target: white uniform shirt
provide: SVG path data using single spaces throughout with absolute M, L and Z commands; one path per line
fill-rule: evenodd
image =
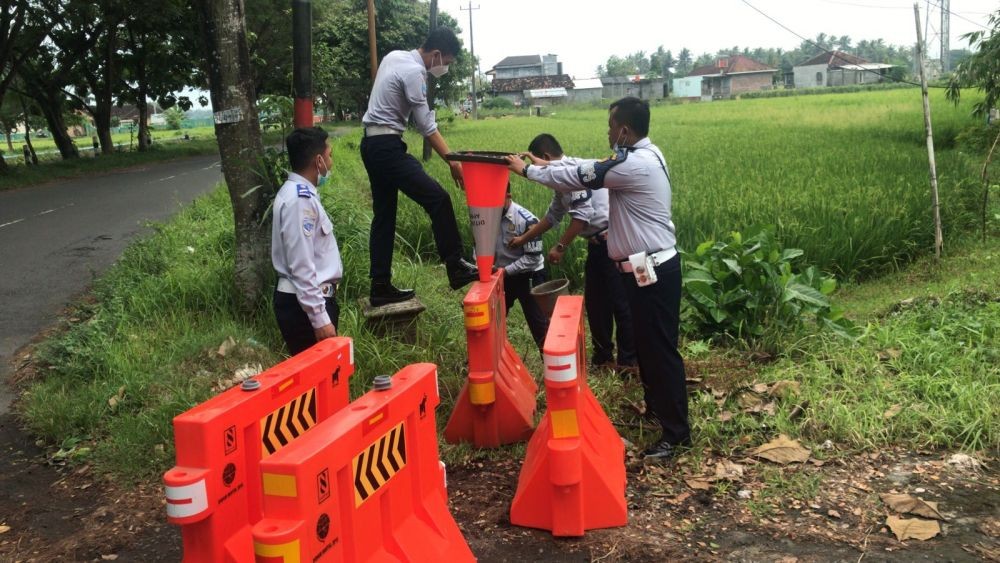
M 531 240 L 520 248 L 512 249 L 508 247 L 509 242 L 514 238 L 522 235 L 539 222 L 535 215 L 513 201 L 502 217 L 500 232 L 496 240 L 495 255 L 496 266 L 504 268 L 506 276 L 508 276 L 538 271 L 544 269 L 544 258 L 542 254 L 542 242 L 540 237 Z
M 315 187 L 299 174 L 291 173 L 274 198 L 271 253 L 273 266 L 279 276 L 290 280 L 294 287 L 298 301 L 307 315 L 314 329 L 332 323 L 326 310 L 326 302 L 319 287 L 322 283 L 339 281 L 343 274 L 343 268 L 331 221 L 320 201 Z
M 368 104 L 368 109 L 362 118 L 363 125 L 368 126 L 376 125 L 389 127 L 400 132 L 405 131 L 407 122 L 412 112 L 417 131 L 425 138 L 438 130 L 434 112 L 428 107 L 426 78 L 427 72 L 420 54 L 417 50 L 407 51 L 396 50 L 387 54 L 379 66 Z
M 577 166 L 529 166 L 527 174 L 528 178 L 561 192 L 587 189 L 583 179 L 596 191 L 606 187 L 609 197 L 608 248 L 610 258 L 616 261 L 626 260 L 630 255 L 643 251 L 651 253 L 674 248 L 677 242 L 671 211 L 671 188 L 662 152 L 646 137 L 627 149 L 621 149 L 616 157 L 624 160 L 609 167 L 607 161 L 585 161 Z
M 572 219 L 576 219 L 586 222 L 587 226 L 578 234 L 583 238 L 589 238 L 608 229 L 609 198 L 606 190 L 593 190 L 588 189 L 570 192 L 556 192 L 545 216 L 546 221 L 554 228 L 563 218 L 568 213 Z M 565 156 L 560 159 L 551 161 L 551 166 L 578 166 L 587 160 Z

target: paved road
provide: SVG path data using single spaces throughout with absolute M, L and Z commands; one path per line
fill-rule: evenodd
M 97 177 L 88 177 L 0 193 L 0 362 L 0 415 L 7 412 L 12 396 L 5 383 L 10 372 L 14 352 L 57 318 L 59 312 L 69 301 L 118 258 L 129 241 L 143 232 L 146 222 L 164 220 L 195 197 L 208 191 L 222 179 L 218 155 L 213 155 L 148 165 Z

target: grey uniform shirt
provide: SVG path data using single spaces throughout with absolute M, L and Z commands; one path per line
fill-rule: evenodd
M 514 238 L 522 235 L 538 222 L 537 217 L 529 211 L 513 201 L 501 219 L 501 229 L 497 238 L 495 252 L 496 256 L 495 262 L 498 267 L 503 267 L 507 276 L 538 271 L 544 268 L 544 259 L 542 253 L 542 242 L 540 237 L 533 239 L 520 248 L 512 249 L 508 247 L 508 243 Z
M 434 112 L 428 107 L 426 78 L 427 72 L 418 50 L 407 51 L 397 50 L 386 55 L 379 66 L 371 94 L 367 111 L 361 119 L 364 126 L 386 126 L 400 132 L 405 131 L 407 123 L 412 112 L 417 131 L 425 138 L 438 130 Z
M 638 252 L 656 252 L 674 248 L 677 242 L 671 211 L 671 189 L 662 153 L 647 137 L 640 140 L 632 147 L 619 151 L 618 157 L 621 161 L 611 166 L 608 161 L 585 161 L 577 166 L 529 166 L 527 174 L 528 178 L 561 192 L 568 192 L 589 188 L 599 191 L 601 187 L 608 190 L 609 204 L 608 249 L 610 258 L 619 262 Z
M 586 222 L 587 226 L 578 235 L 583 238 L 589 238 L 608 229 L 609 200 L 607 190 L 594 190 L 586 189 L 569 192 L 556 192 L 545 216 L 546 221 L 553 227 L 558 224 L 568 212 L 572 219 L 576 219 Z M 567 166 L 576 167 L 583 163 L 587 160 L 565 156 L 558 160 L 550 161 L 550 166 Z
M 336 239 L 333 232 L 333 225 L 320 201 L 315 187 L 299 174 L 291 173 L 274 198 L 271 249 L 273 267 L 279 276 L 290 280 L 294 287 L 298 301 L 307 315 L 313 328 L 319 328 L 331 323 L 326 307 L 326 302 L 319 287 L 322 283 L 339 281 L 344 273 Z

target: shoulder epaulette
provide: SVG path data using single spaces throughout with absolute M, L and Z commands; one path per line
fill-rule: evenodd
M 307 198 L 312 197 L 312 194 L 308 187 L 304 184 L 296 184 L 297 192 L 298 197 Z
M 582 184 L 588 188 L 593 189 L 599 189 L 604 187 L 604 180 L 606 175 L 613 167 L 625 162 L 628 156 L 628 151 L 624 148 L 620 148 L 608 158 L 600 161 L 586 163 L 578 167 L 578 175 Z

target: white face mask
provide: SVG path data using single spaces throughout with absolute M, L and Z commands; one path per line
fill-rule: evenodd
M 626 138 L 626 132 L 623 128 L 615 142 L 612 146 L 612 150 L 617 152 L 621 146 L 621 144 Z
M 442 64 L 431 66 L 427 71 L 436 78 L 440 78 L 448 72 L 449 65 Z M 443 63 L 443 56 L 442 61 Z M 433 57 L 432 60 L 433 63 Z
M 330 170 L 325 166 L 325 162 L 323 162 L 323 167 L 327 169 L 318 175 L 318 179 L 316 187 L 318 188 L 326 184 L 329 178 L 330 174 Z

